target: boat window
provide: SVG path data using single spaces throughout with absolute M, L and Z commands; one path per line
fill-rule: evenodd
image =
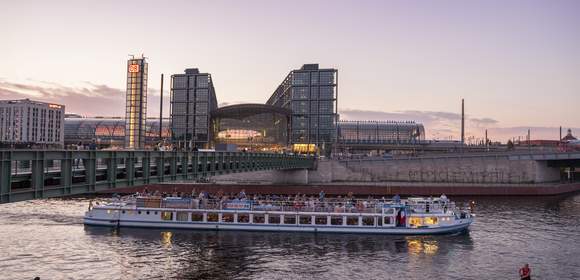
M 191 216 L 191 221 L 198 222 L 203 222 L 203 213 L 192 213 Z
M 296 223 L 296 216 L 294 215 L 285 215 L 284 218 L 284 224 L 288 224 L 295 225 Z
M 146 214 L 149 215 L 150 213 L 150 211 L 146 211 Z
M 383 217 L 383 224 L 386 225 L 390 225 L 391 223 L 391 217 Z
M 331 225 L 343 225 L 343 217 L 341 216 L 332 216 L 331 219 Z
M 383 219 L 381 217 L 377 217 L 376 221 L 377 219 L 377 226 L 379 226 L 379 227 L 383 225 Z
M 311 224 L 312 222 L 311 223 L 312 217 L 310 216 L 300 216 L 299 221 L 300 224 Z
M 265 223 L 265 216 L 262 214 L 254 214 L 253 217 L 253 223 L 256 224 L 261 224 Z
M 271 224 L 280 224 L 280 216 L 278 215 L 274 215 L 270 214 L 269 216 L 268 214 L 268 223 Z
M 318 225 L 327 225 L 327 216 L 316 216 L 315 219 L 315 224 Z
M 156 211 L 153 213 L 156 215 L 159 213 Z
M 358 216 L 348 216 L 347 219 L 347 225 L 356 225 L 360 224 L 358 222 Z
M 384 214 L 394 214 L 394 208 L 387 208 L 389 209 L 384 209 Z
M 188 221 L 189 216 L 187 212 L 177 212 L 176 215 L 176 220 L 179 221 Z
M 218 213 L 208 213 L 207 216 L 207 222 L 217 222 L 219 221 L 218 217 L 219 219 Z
M 172 220 L 173 218 L 173 212 L 163 211 L 162 213 L 161 211 L 161 216 L 162 220 Z M 150 212 L 146 213 L 149 214 L 149 213 Z
M 249 215 L 250 214 L 238 214 L 238 221 L 236 222 L 241 223 L 249 223 L 250 220 Z
M 124 210 L 122 210 L 122 213 L 125 214 L 127 212 Z
M 420 226 L 422 225 L 422 221 L 421 221 L 422 219 L 418 217 L 411 217 L 409 220 L 409 224 L 412 226 Z
M 362 225 L 365 226 L 374 226 L 374 217 L 363 216 L 362 219 Z
M 142 212 L 140 211 L 138 211 L 138 213 L 140 216 Z
M 234 214 L 232 213 L 223 213 L 222 216 L 222 222 L 227 223 L 233 223 L 234 221 Z
M 438 223 L 438 218 L 436 217 L 425 217 L 424 219 L 424 223 L 427 225 L 434 225 Z

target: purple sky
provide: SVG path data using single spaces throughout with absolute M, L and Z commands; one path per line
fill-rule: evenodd
M 485 128 L 489 128 L 491 137 L 502 141 L 525 134 L 530 126 L 534 138 L 556 139 L 559 125 L 580 130 L 580 23 L 580 1 L 509 1 L 443 1 L 104 1 L 21 1 L 1 4 L 0 12 L 0 99 L 29 98 L 64 103 L 68 111 L 88 115 L 123 115 L 124 105 L 125 64 L 129 54 L 145 54 L 149 59 L 150 78 L 149 115 L 158 115 L 159 74 L 181 73 L 186 67 L 197 67 L 212 74 L 220 103 L 264 102 L 289 71 L 306 63 L 320 63 L 322 67 L 339 68 L 339 110 L 342 119 L 412 119 L 426 123 L 428 138 L 458 138 L 460 99 L 466 98 L 468 134 L 480 138 Z

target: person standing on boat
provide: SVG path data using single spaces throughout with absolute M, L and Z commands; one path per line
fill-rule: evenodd
M 531 280 L 531 270 L 529 266 L 529 264 L 525 264 L 524 267 L 520 268 L 519 272 L 521 280 Z
M 323 202 L 325 197 L 325 193 L 324 190 L 321 190 L 319 194 L 319 201 L 322 202 Z

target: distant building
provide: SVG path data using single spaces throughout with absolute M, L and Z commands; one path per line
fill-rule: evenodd
M 119 148 L 124 146 L 126 128 L 125 130 L 126 121 L 120 117 L 99 117 L 87 118 L 71 116 L 64 119 L 64 139 L 65 145 L 87 144 L 93 141 L 100 147 L 114 147 Z M 145 133 L 145 147 L 152 147 L 156 145 L 159 140 L 159 118 L 151 118 L 146 120 Z M 162 134 L 163 138 L 169 138 L 170 134 L 169 127 L 170 120 L 164 118 Z
M 562 138 L 562 141 L 573 141 L 578 139 L 572 135 L 572 133 L 571 129 L 568 129 L 567 131 L 567 135 Z
M 147 92 L 148 64 L 143 56 L 142 58 L 130 58 L 127 63 L 127 80 L 125 128 L 125 147 L 132 149 L 140 149 L 144 147 L 145 143 L 145 129 L 147 113 Z
M 424 125 L 413 121 L 405 121 L 401 122 L 397 121 L 340 121 L 338 124 L 339 138 L 339 142 L 343 144 L 411 144 L 425 140 L 425 130 Z
M 200 73 L 196 67 L 191 69 L 186 69 L 184 74 L 176 74 L 171 76 L 171 120 L 172 142 L 179 148 L 190 149 L 194 147 L 204 147 L 208 145 L 212 137 L 210 129 L 210 121 L 211 113 L 217 109 L 217 100 L 211 74 L 207 73 Z
M 268 105 L 285 108 L 292 111 L 289 142 L 295 146 L 312 146 L 321 153 L 326 154 L 330 153 L 330 147 L 336 140 L 337 104 L 337 94 L 338 74 L 336 69 L 320 69 L 318 64 L 305 64 L 300 69 L 292 70 L 274 92 L 267 102 Z
M 63 105 L 33 101 L 26 98 L 21 100 L 0 100 L 0 143 L 4 146 L 8 146 L 39 145 L 47 147 L 62 147 L 64 143 L 64 124 L 65 106 Z

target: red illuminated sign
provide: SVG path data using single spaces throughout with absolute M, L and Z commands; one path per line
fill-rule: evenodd
M 137 64 L 133 64 L 129 65 L 129 72 L 132 73 L 138 73 L 139 71 L 139 65 Z

